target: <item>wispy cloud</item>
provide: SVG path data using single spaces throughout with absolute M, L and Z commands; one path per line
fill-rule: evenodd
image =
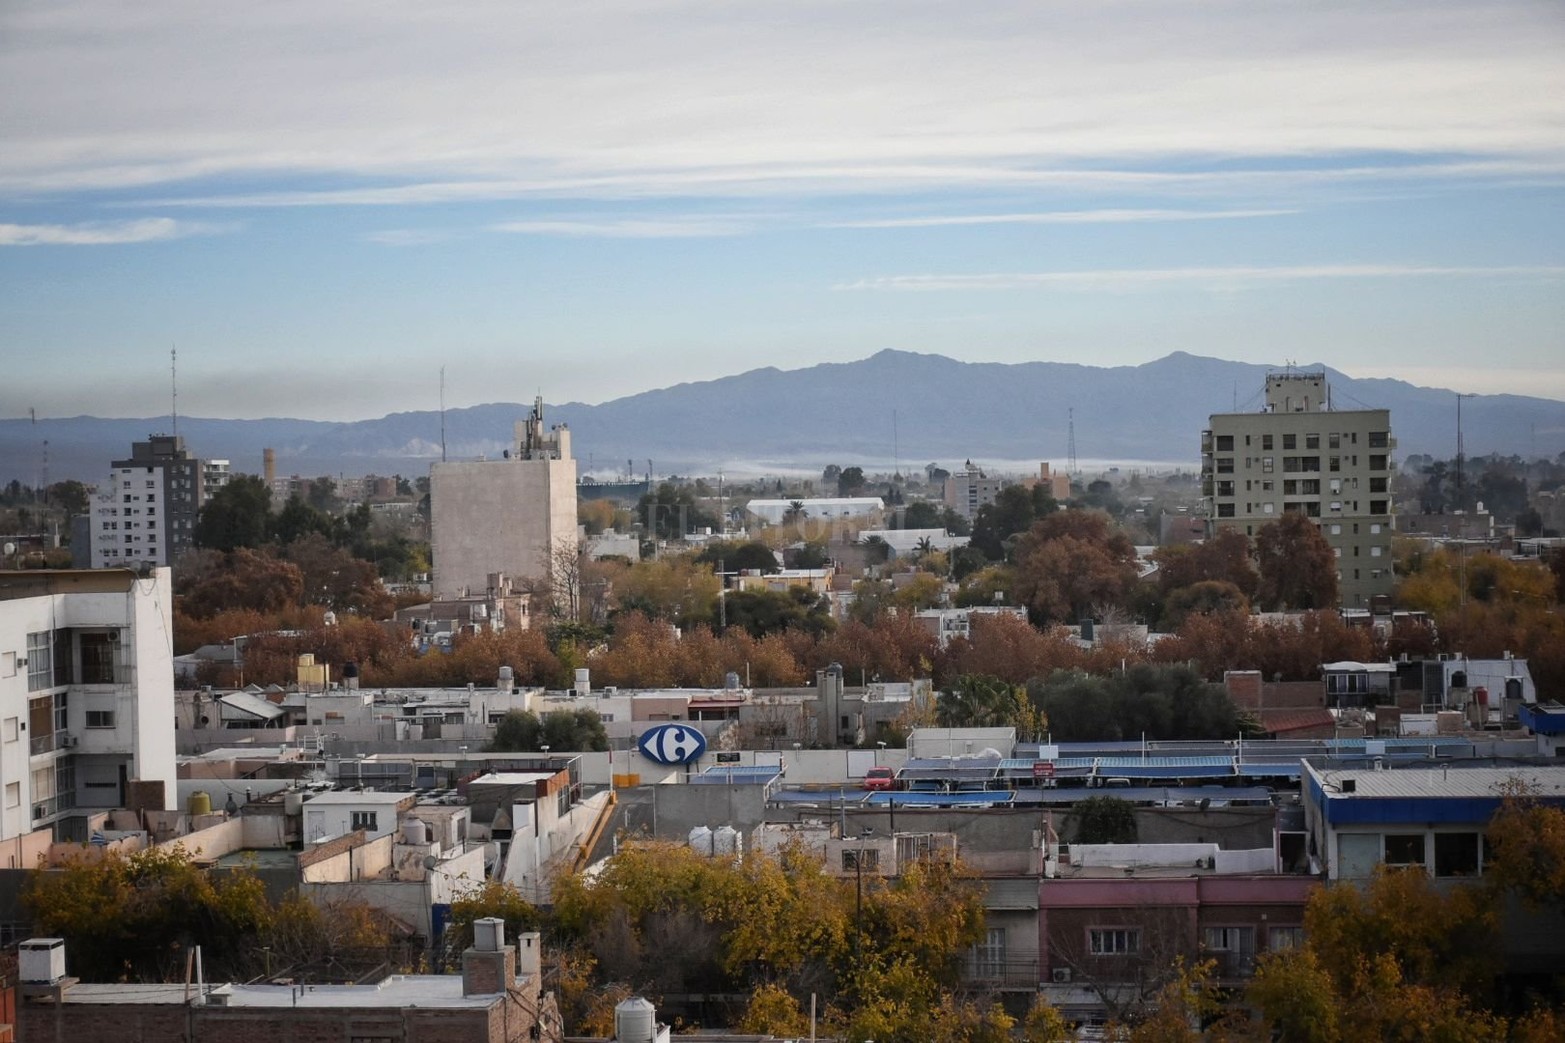
M 588 5 L 380 4 L 374 31 L 347 53 L 317 43 L 363 33 L 357 8 L 302 0 L 228 6 L 191 21 L 179 5 L 124 5 L 113 0 L 80 0 L 76 4 L 16 3 L 7 12 L 0 122 L 11 129 L 0 161 L 0 193 L 43 193 L 185 184 L 191 197 L 215 197 L 213 179 L 244 178 L 249 199 L 407 202 L 402 185 L 424 200 L 439 192 L 654 193 L 707 183 L 710 192 L 882 191 L 895 184 L 976 185 L 1092 166 L 1173 169 L 1250 158 L 1350 165 L 1367 155 L 1530 162 L 1557 178 L 1565 167 L 1558 129 L 1565 114 L 1565 27 L 1552 4 L 1530 0 L 1435 4 L 1420 0 L 1334 5 L 1269 5 L 1237 0 L 1175 6 L 1150 0 L 1064 6 L 1002 0 L 972 10 L 883 0 L 811 5 L 805 18 L 786 0 L 663 4 L 610 0 Z M 329 191 L 358 181 L 384 190 L 380 196 Z M 117 77 L 80 77 L 80 68 L 116 68 Z M 294 193 L 269 194 L 282 177 Z
M 231 231 L 234 226 L 201 222 L 184 222 L 169 218 L 149 218 L 136 220 L 70 224 L 0 224 L 0 246 L 41 246 L 58 245 L 77 246 L 130 244 L 162 241 Z
M 505 222 L 491 226 L 496 231 L 526 235 L 600 238 L 701 238 L 740 235 L 752 230 L 753 225 L 744 221 L 722 218 L 673 218 L 667 219 L 563 220 L 541 220 Z
M 460 237 L 460 233 L 448 230 L 422 229 L 387 229 L 369 233 L 364 237 L 366 241 L 382 245 L 400 247 L 430 245 L 447 242 Z
M 946 291 L 979 290 L 1001 290 L 1054 287 L 1084 290 L 1123 290 L 1182 283 L 1197 283 L 1219 288 L 1240 288 L 1248 285 L 1309 280 L 1443 278 L 1523 278 L 1553 280 L 1565 279 L 1565 266 L 1298 265 L 1261 267 L 1243 266 L 1158 269 L 1111 269 L 1023 273 L 931 274 L 875 277 L 836 284 L 834 290 Z
M 1270 217 L 1291 214 L 1297 211 L 1282 209 L 1233 210 L 1206 211 L 1158 209 L 1098 209 L 1090 210 L 992 214 L 937 215 L 835 222 L 824 226 L 840 228 L 914 228 L 975 225 L 1025 224 L 1080 224 L 1195 221 Z

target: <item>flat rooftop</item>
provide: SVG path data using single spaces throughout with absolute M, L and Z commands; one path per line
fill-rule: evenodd
M 1311 764 L 1311 772 L 1320 782 L 1325 796 L 1330 799 L 1381 798 L 1417 799 L 1422 798 L 1500 798 L 1518 779 L 1535 797 L 1565 799 L 1565 765 L 1519 765 L 1504 767 L 1463 767 L 1457 761 L 1448 767 L 1428 768 L 1391 768 L 1379 771 L 1360 767 L 1327 769 Z M 1343 793 L 1341 783 L 1351 779 L 1355 785 L 1352 793 Z
M 463 977 L 456 975 L 393 975 L 373 985 L 224 984 L 208 987 L 209 1004 L 251 1008 L 277 1007 L 342 1008 L 367 1008 L 434 1007 L 484 1009 L 495 1003 L 500 994 L 463 995 Z M 63 992 L 65 1003 L 90 1004 L 142 1004 L 185 1005 L 187 993 L 185 984 L 74 984 Z M 193 985 L 187 990 L 192 998 L 197 991 Z

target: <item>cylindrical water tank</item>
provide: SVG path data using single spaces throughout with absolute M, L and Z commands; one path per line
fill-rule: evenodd
M 205 791 L 195 791 L 190 794 L 187 805 L 188 813 L 193 816 L 212 814 L 211 795 Z
M 699 825 L 691 830 L 688 836 L 688 846 L 699 854 L 708 855 L 714 853 L 713 838 L 713 831 L 705 825 Z
M 653 1043 L 656 1032 L 656 1011 L 652 1003 L 641 997 L 631 997 L 615 1006 L 615 1038 L 618 1043 Z
M 1488 689 L 1482 685 L 1474 689 L 1474 698 L 1478 705 L 1485 707 L 1489 706 L 1488 694 Z
M 726 824 L 717 828 L 712 835 L 713 853 L 717 855 L 733 855 L 738 853 L 738 831 L 731 826 Z
M 428 828 L 425 822 L 415 817 L 409 817 L 402 820 L 401 827 L 403 843 L 413 845 L 425 845 L 428 841 Z
M 514 672 L 512 667 L 508 665 L 501 665 L 498 671 L 498 678 L 501 682 L 514 680 Z
M 734 671 L 728 671 L 725 676 L 725 688 L 731 691 L 739 689 L 741 687 L 739 674 Z

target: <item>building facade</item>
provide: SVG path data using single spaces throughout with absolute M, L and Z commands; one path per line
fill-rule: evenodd
M 205 500 L 206 474 L 227 476 L 191 456 L 180 436 L 155 435 L 145 442 L 133 443 L 131 458 L 113 461 L 108 481 L 97 492 L 90 506 L 89 538 L 91 567 L 103 568 L 171 565 L 182 553 L 192 548 L 198 513 Z
M 1348 608 L 1368 607 L 1376 596 L 1392 594 L 1394 578 L 1391 554 L 1393 449 L 1388 409 L 1333 410 L 1324 372 L 1288 372 L 1267 376 L 1264 412 L 1213 414 L 1202 436 L 1202 481 L 1210 530 L 1234 529 L 1251 537 L 1289 510 L 1303 513 L 1318 525 L 1337 558 L 1340 604 Z
M 50 829 L 58 839 L 87 840 L 86 817 L 95 812 L 126 806 L 165 811 L 175 802 L 175 751 L 170 578 L 167 568 L 144 578 L 127 569 L 0 572 L 0 862 L 27 834 Z
M 989 477 L 982 471 L 970 466 L 966 469 L 955 471 L 945 479 L 943 490 L 943 502 L 968 521 L 973 520 L 981 507 L 993 503 L 1005 483 L 1000 477 Z
M 516 422 L 512 446 L 502 459 L 436 463 L 431 466 L 431 533 L 434 595 L 440 599 L 485 593 L 489 575 L 497 573 L 523 578 L 549 576 L 553 559 L 562 554 L 574 558 L 577 541 L 576 462 L 571 453 L 570 431 L 562 424 L 545 431 L 541 397 L 527 420 Z

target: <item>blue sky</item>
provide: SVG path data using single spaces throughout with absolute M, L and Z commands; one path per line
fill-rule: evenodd
M 153 415 L 169 410 L 169 349 L 178 347 L 181 414 L 352 419 L 436 406 L 443 366 L 448 406 L 531 398 L 590 401 L 772 365 L 788 369 L 896 348 L 974 360 L 1135 365 L 1177 350 L 1257 362 L 1323 362 L 1349 372 L 1481 392 L 1565 396 L 1565 12 L 1559 2 L 1287 3 L 1256 0 L 942 3 L 802 0 L 541 3 L 271 2 L 264 4 L 11 0 L 0 6 L 0 416 Z

